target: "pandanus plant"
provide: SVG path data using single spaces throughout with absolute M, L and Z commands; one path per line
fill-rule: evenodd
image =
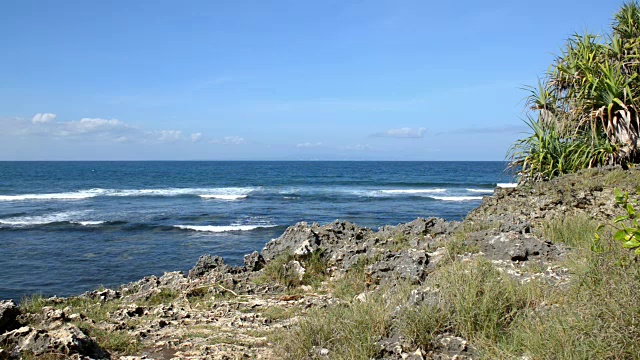
M 562 53 L 556 57 L 545 78 L 540 80 L 537 87 L 531 87 L 527 105 L 534 115 L 527 121 L 534 131 L 530 139 L 540 138 L 540 134 L 554 134 L 550 138 L 562 145 L 555 144 L 552 153 L 557 153 L 557 149 L 567 152 L 580 150 L 581 155 L 571 153 L 561 154 L 563 160 L 572 157 L 595 156 L 587 161 L 576 161 L 576 166 L 590 167 L 611 164 L 627 165 L 640 159 L 640 78 L 638 74 L 640 70 L 640 7 L 635 0 L 624 4 L 614 17 L 611 35 L 600 36 L 588 33 L 576 34 L 569 38 Z M 547 179 L 563 173 L 575 171 L 580 168 L 558 168 L 559 161 L 548 162 L 534 166 L 530 165 L 541 157 L 534 151 L 540 151 L 540 147 L 526 146 L 532 142 L 525 139 L 515 143 L 510 152 L 512 166 L 520 167 L 524 179 Z M 535 173 L 546 166 L 557 167 Z

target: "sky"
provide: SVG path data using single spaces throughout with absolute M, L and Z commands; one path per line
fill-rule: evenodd
M 222 1 L 145 1 L 62 1 L 6 0 L 0 6 L 0 160 L 500 160 L 504 160 L 510 144 L 526 135 L 523 86 L 537 84 L 570 34 L 578 32 L 608 32 L 612 16 L 623 2 L 614 0 L 551 1 L 428 1 L 424 0 Z

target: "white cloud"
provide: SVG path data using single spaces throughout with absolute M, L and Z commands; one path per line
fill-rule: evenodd
M 307 142 L 303 143 L 300 143 L 296 145 L 296 147 L 301 148 L 322 147 L 321 146 L 324 144 L 321 142 L 314 143 Z
M 377 133 L 372 134 L 371 137 L 377 137 L 400 138 L 423 138 L 426 132 L 426 128 L 415 128 L 403 127 L 405 128 L 391 129 L 387 130 L 383 132 Z
M 41 123 L 48 123 L 54 121 L 57 116 L 56 114 L 50 113 L 38 113 L 34 115 L 32 119 L 32 123 L 36 124 Z
M 358 145 L 347 146 L 340 148 L 341 150 L 354 151 L 366 151 L 371 149 L 371 146 L 367 144 L 356 144 Z
M 237 136 L 228 136 L 221 139 L 215 139 L 210 141 L 211 144 L 236 145 L 243 144 L 246 142 L 244 138 Z
M 202 137 L 202 133 L 192 133 L 190 137 L 191 141 L 192 142 L 196 142 L 200 141 Z
M 182 131 L 178 130 L 159 130 L 158 132 L 157 130 L 158 137 L 157 139 L 162 142 L 175 142 L 181 140 L 183 137 Z
M 38 113 L 30 121 L 18 118 L 0 118 L 0 126 L 5 130 L 1 135 L 25 137 L 36 137 L 40 139 L 62 139 L 80 141 L 96 141 L 121 143 L 125 142 L 132 143 L 148 143 L 190 141 L 196 142 L 200 140 L 203 134 L 197 133 L 185 136 L 181 130 L 165 130 L 145 129 L 129 124 L 117 119 L 85 118 L 75 121 L 54 121 L 57 115 L 49 113 Z M 233 138 L 226 141 L 233 142 Z
M 79 133 L 84 133 L 101 132 L 108 131 L 113 129 L 122 128 L 128 128 L 129 126 L 119 120 L 114 119 L 88 118 L 84 118 L 79 121 L 62 123 L 69 129 Z

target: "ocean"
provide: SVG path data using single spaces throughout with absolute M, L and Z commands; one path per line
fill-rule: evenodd
M 167 271 L 188 271 L 202 254 L 220 255 L 231 265 L 243 265 L 243 255 L 262 248 L 266 242 L 281 235 L 287 227 L 301 221 L 325 223 L 340 219 L 371 228 L 411 221 L 417 217 L 441 217 L 448 220 L 460 220 L 481 203 L 482 196 L 490 196 L 498 183 L 513 182 L 504 162 L 194 162 L 0 162 L 0 299 L 16 299 L 33 294 L 69 296 L 102 286 L 113 287 L 151 275 L 161 275 Z

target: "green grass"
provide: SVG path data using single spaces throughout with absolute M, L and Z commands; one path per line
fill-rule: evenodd
M 147 299 L 141 303 L 142 305 L 151 306 L 151 307 L 160 305 L 161 304 L 169 304 L 179 297 L 179 293 L 175 290 L 165 288 L 161 288 L 160 291 L 152 295 Z
M 78 323 L 77 326 L 87 335 L 95 339 L 99 346 L 113 355 L 115 354 L 122 355 L 132 355 L 137 353 L 141 350 L 141 345 L 138 338 L 130 335 L 127 331 L 117 330 L 105 330 L 86 323 Z
M 576 248 L 572 251 L 574 258 L 566 263 L 573 275 L 571 283 L 564 289 L 548 289 L 548 303 L 556 305 L 541 312 L 521 318 L 514 326 L 509 340 L 497 345 L 495 354 L 524 354 L 533 359 L 557 358 L 562 359 L 640 359 L 640 306 L 637 301 L 640 297 L 640 267 L 628 250 L 622 248 L 609 235 L 605 235 L 597 251 L 593 251 L 593 244 L 591 236 L 585 236 L 574 240 Z M 583 234 L 590 234 L 585 228 Z
M 66 316 L 76 313 L 80 313 L 97 322 L 104 321 L 108 318 L 107 313 L 115 311 L 121 307 L 122 303 L 119 299 L 103 302 L 99 300 L 82 297 L 72 297 L 64 299 L 58 299 L 54 301 L 49 300 L 40 295 L 36 295 L 23 298 L 20 302 L 20 310 L 25 313 L 39 314 L 46 305 L 52 308 L 61 310 L 66 308 L 70 308 Z
M 594 239 L 594 235 L 599 224 L 588 216 L 584 214 L 580 214 L 569 218 L 558 218 L 549 220 L 542 223 L 538 228 L 538 232 L 542 237 L 550 240 L 554 243 L 561 243 L 571 247 L 583 246 L 585 242 L 590 243 Z
M 272 341 L 276 343 L 276 355 L 285 359 L 301 359 L 310 357 L 314 347 L 329 349 L 332 359 L 360 359 L 367 360 L 376 356 L 379 351 L 378 340 L 387 334 L 391 322 L 389 305 L 380 297 L 362 303 L 357 302 L 347 305 L 339 305 L 324 309 L 314 309 L 296 326 L 288 331 L 275 335 Z
M 368 286 L 368 278 L 366 272 L 366 266 L 372 261 L 363 255 L 343 276 L 334 281 L 329 284 L 333 296 L 347 301 L 351 301 L 356 296 L 367 290 Z
M 296 260 L 295 256 L 288 254 L 283 254 L 278 256 L 266 263 L 262 271 L 262 276 L 255 279 L 257 283 L 275 282 L 283 286 L 288 289 L 293 289 L 303 285 L 308 285 L 318 288 L 326 276 L 327 265 L 326 260 L 323 256 L 322 250 L 316 250 L 304 259 L 298 260 L 305 271 L 301 279 L 294 271 L 291 262 Z

